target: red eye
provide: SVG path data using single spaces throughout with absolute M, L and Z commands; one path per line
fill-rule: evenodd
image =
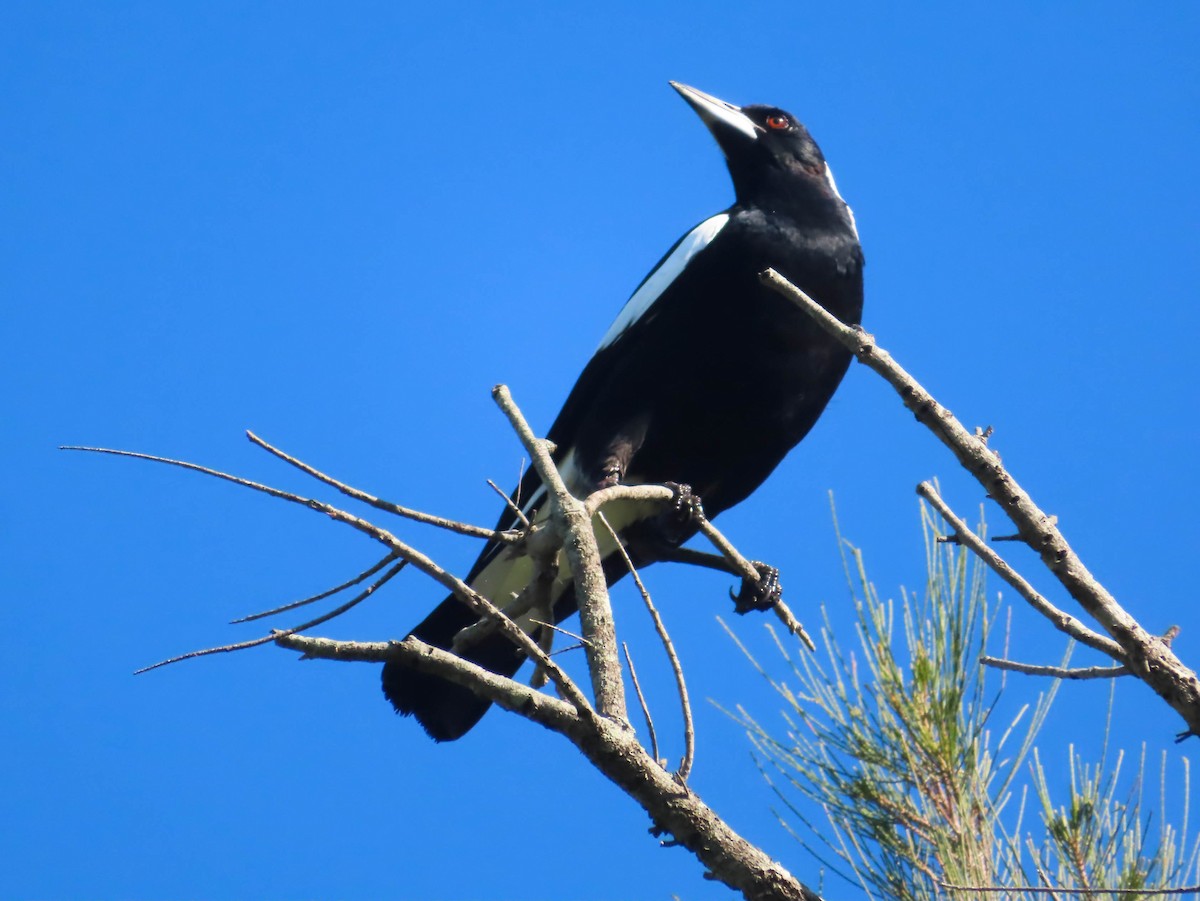
M 766 124 L 771 128 L 775 130 L 787 130 L 790 126 L 790 122 L 785 116 L 779 115 L 772 115 L 766 118 Z

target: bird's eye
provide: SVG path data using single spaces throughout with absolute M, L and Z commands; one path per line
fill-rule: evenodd
M 787 117 L 782 115 L 772 115 L 767 117 L 766 123 L 771 129 L 778 130 L 786 130 L 790 127 L 790 123 Z

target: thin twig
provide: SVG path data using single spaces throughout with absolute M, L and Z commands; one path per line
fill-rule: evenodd
M 1092 575 L 1049 515 L 1039 508 L 985 442 L 967 429 L 861 328 L 844 324 L 771 268 L 760 274 L 761 281 L 794 303 L 865 365 L 877 372 L 897 391 L 906 407 L 946 445 L 963 467 L 971 473 L 1011 519 L 1026 542 L 1073 597 L 1124 650 L 1129 669 L 1180 714 L 1189 728 L 1183 735 L 1200 735 L 1200 678 L 1179 660 L 1172 650 L 1141 626 Z
M 1159 895 L 1176 895 L 1200 892 L 1200 885 L 1175 888 L 1154 889 L 1150 888 L 1112 888 L 1106 887 L 1084 888 L 1028 886 L 970 886 L 958 885 L 946 882 L 939 882 L 940 887 L 953 891 L 962 891 L 982 893 L 998 893 L 1014 895 L 1024 892 L 1046 894 L 1058 893 L 1073 894 Z
M 1101 666 L 1074 668 L 1029 664 L 983 655 L 978 659 L 981 664 L 1002 670 L 1017 672 L 1028 675 L 1052 677 L 1061 679 L 1084 680 L 1114 678 L 1131 674 L 1129 668 L 1123 665 L 1113 667 Z
M 655 485 L 615 485 L 593 492 L 585 500 L 589 513 L 594 515 L 606 504 L 618 500 L 667 503 L 675 499 L 676 491 L 665 486 Z M 700 510 L 695 517 L 698 529 L 719 551 L 733 573 L 755 582 L 760 579 L 760 573 L 712 523 Z M 811 652 L 817 647 L 802 625 L 784 601 L 780 600 L 771 609 L 790 634 L 797 635 Z
M 1088 628 L 1079 620 L 1054 606 L 1017 572 L 992 548 L 977 535 L 949 506 L 941 497 L 932 482 L 924 481 L 917 486 L 917 493 L 934 507 L 954 532 L 957 541 L 971 550 L 1058 629 L 1084 644 L 1124 663 L 1125 658 L 1124 651 L 1118 643 Z
M 391 561 L 396 559 L 394 554 L 389 554 L 368 569 L 349 580 L 333 588 L 312 596 L 267 610 L 255 613 L 230 621 L 233 625 L 245 623 L 268 617 L 319 601 L 338 593 L 363 581 L 376 573 Z
M 693 766 L 695 753 L 695 739 L 693 717 L 683 669 L 663 620 L 656 608 L 638 572 L 615 530 L 611 527 L 603 513 L 598 513 L 597 518 L 613 538 L 617 551 L 621 556 L 641 596 L 665 651 L 674 674 L 681 706 L 684 726 L 684 752 L 679 766 L 674 775 L 679 784 L 685 784 Z M 654 757 L 659 759 L 656 751 Z
M 353 598 L 337 608 L 302 624 L 285 630 L 273 630 L 270 634 L 256 639 L 193 651 L 164 660 L 136 670 L 134 675 L 141 674 L 168 665 L 186 660 L 214 654 L 241 650 L 275 641 L 282 636 L 294 635 L 341 615 L 368 597 L 402 570 L 407 564 L 408 560 L 402 560 Z
M 345 495 L 375 508 L 421 523 L 438 527 L 460 534 L 508 543 L 519 541 L 520 533 L 493 530 L 426 513 L 387 501 L 335 479 L 272 445 L 251 431 L 246 431 L 247 438 L 256 445 L 312 477 L 334 488 Z
M 161 463 L 197 472 L 214 477 L 282 499 L 305 504 L 309 504 L 309 499 L 256 482 L 196 464 L 185 461 L 137 452 L 109 448 L 85 446 L 67 446 L 59 446 L 59 450 L 77 451 L 118 456 Z
M 545 627 L 558 633 L 569 637 L 579 642 L 580 648 L 589 644 L 587 639 L 580 635 L 552 623 L 531 618 L 530 622 L 536 625 Z
M 649 708 L 640 685 L 636 670 L 627 643 L 623 641 L 622 647 L 633 685 L 647 726 L 651 749 L 651 753 L 654 759 L 666 765 L 660 756 L 655 727 Z
M 479 615 L 498 619 L 500 630 L 536 663 L 544 663 L 559 693 L 582 713 L 592 710 L 587 699 L 565 672 L 545 656 L 535 642 L 515 623 L 507 617 L 488 599 L 435 563 L 432 559 L 404 542 L 388 531 L 345 511 L 328 504 L 195 464 L 163 457 L 121 450 L 72 446 L 63 449 L 88 451 L 157 462 L 190 470 L 234 483 L 304 507 L 327 516 L 360 532 L 387 546 L 396 557 L 408 562 L 444 586 L 456 597 Z M 263 642 L 257 641 L 208 650 L 204 654 L 250 647 Z M 323 622 L 344 611 L 340 608 L 324 617 L 302 627 L 307 628 L 317 622 Z M 192 654 L 159 663 L 155 667 L 196 655 Z
M 551 652 L 551 656 L 560 656 L 568 652 L 576 650 L 583 650 L 585 647 L 585 643 L 576 643 L 555 649 Z
M 509 509 L 521 525 L 523 529 L 528 529 L 530 525 L 529 520 L 521 509 L 508 494 L 503 491 L 493 480 L 487 478 L 487 483 L 504 501 Z

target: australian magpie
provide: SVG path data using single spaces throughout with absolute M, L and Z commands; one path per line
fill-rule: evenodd
M 759 272 L 773 266 L 846 323 L 861 321 L 863 257 L 853 215 L 839 194 L 828 165 L 806 128 L 789 113 L 769 105 L 738 107 L 693 88 L 671 82 L 708 128 L 725 156 L 737 201 L 681 237 L 636 289 L 598 345 L 546 436 L 556 446 L 555 460 L 572 492 L 581 497 L 605 485 L 673 483 L 690 486 L 710 517 L 737 504 L 755 490 L 814 425 L 846 372 L 851 357 L 786 300 L 759 283 Z M 490 704 L 461 687 L 392 662 L 383 669 L 383 691 L 399 713 L 414 714 L 435 741 L 455 740 L 472 729 Z M 654 510 L 629 504 L 624 510 L 608 508 L 606 516 L 639 567 L 667 558 L 695 529 L 664 526 Z M 491 543 L 483 551 L 465 580 L 501 608 L 510 603 L 531 581 L 534 563 L 510 546 Z M 444 649 L 477 617 L 451 596 L 412 630 L 415 637 Z M 514 675 L 525 658 L 508 639 L 494 633 L 459 651 L 468 659 L 499 674 Z M 533 519 L 544 512 L 544 489 L 531 469 L 512 497 Z M 564 563 L 552 589 L 554 621 L 561 621 L 577 610 L 569 571 Z M 600 535 L 605 571 L 611 584 L 627 570 L 613 542 Z M 497 528 L 514 527 L 516 513 L 505 511 Z

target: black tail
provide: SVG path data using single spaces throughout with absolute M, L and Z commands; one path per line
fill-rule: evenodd
M 384 694 L 400 714 L 415 716 L 430 737 L 439 742 L 456 740 L 473 728 L 488 710 L 491 702 L 480 697 L 469 690 L 430 674 L 422 673 L 396 662 L 389 662 L 383 667 L 382 684 Z M 451 597 L 445 600 L 413 630 L 412 635 L 424 642 L 443 649 L 449 649 L 455 633 L 479 619 L 461 602 Z M 500 675 L 513 677 L 525 659 L 512 642 L 500 634 L 494 633 L 463 653 L 464 658 Z

